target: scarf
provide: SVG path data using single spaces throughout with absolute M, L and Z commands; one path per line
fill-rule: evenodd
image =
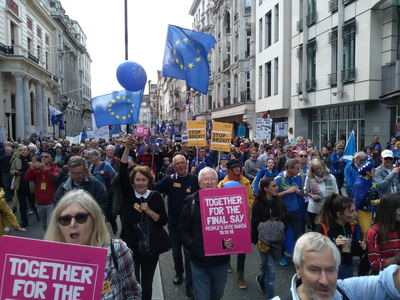
M 322 193 L 319 188 L 319 183 L 325 182 L 326 195 L 332 194 L 334 190 L 333 187 L 333 183 L 329 172 L 324 172 L 322 177 L 315 177 L 317 176 L 309 177 L 308 179 L 310 183 L 310 187 L 311 193 L 320 195 L 321 199 L 327 197 L 322 194 Z

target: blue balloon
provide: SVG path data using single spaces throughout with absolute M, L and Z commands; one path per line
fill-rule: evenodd
M 221 188 L 225 188 L 240 187 L 242 186 L 239 182 L 235 181 L 228 181 L 222 185 Z
M 122 87 L 126 90 L 131 91 L 138 91 L 143 90 L 146 84 L 147 80 L 147 75 L 144 69 L 140 64 L 130 61 L 125 61 L 118 66 L 116 73 L 117 79 Z

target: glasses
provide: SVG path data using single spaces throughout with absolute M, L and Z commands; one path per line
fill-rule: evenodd
M 385 157 L 384 160 L 393 160 L 395 158 L 389 157 Z
M 208 183 L 210 183 L 215 182 L 219 180 L 216 178 L 205 178 L 201 180 Z
M 41 159 L 45 159 L 49 158 L 49 156 L 41 156 Z
M 344 150 L 344 148 L 337 148 L 337 150 Z
M 70 172 L 71 176 L 76 177 L 82 176 L 85 172 L 78 172 L 74 173 Z
M 222 158 L 221 160 L 228 160 L 226 158 Z
M 173 164 L 176 166 L 181 166 L 187 163 L 185 162 L 178 162 Z
M 299 155 L 299 157 L 303 158 L 307 157 L 307 155 Z
M 72 219 L 74 218 L 76 223 L 80 224 L 84 224 L 87 221 L 88 217 L 91 214 L 87 213 L 79 213 L 74 216 L 67 215 L 58 217 L 57 219 L 60 225 L 62 226 L 66 226 L 70 225 Z

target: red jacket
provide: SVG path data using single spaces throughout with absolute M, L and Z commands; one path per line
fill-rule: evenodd
M 53 204 L 53 201 L 56 190 L 55 185 L 58 181 L 60 176 L 59 168 L 53 164 L 43 172 L 37 168 L 33 170 L 29 167 L 26 173 L 26 181 L 35 181 L 35 203 L 45 205 L 48 204 Z

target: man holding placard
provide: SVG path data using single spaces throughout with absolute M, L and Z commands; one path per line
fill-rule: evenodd
M 190 250 L 192 275 L 194 294 L 194 298 L 197 300 L 221 299 L 223 297 L 225 285 L 226 285 L 228 272 L 229 255 L 205 256 L 202 227 L 199 191 L 186 198 L 182 211 L 179 227 L 179 233 L 183 243 Z M 213 169 L 206 167 L 200 171 L 198 181 L 201 189 L 213 189 L 217 188 L 218 179 L 217 174 Z M 232 238 L 222 240 L 222 247 L 228 250 L 232 249 Z

